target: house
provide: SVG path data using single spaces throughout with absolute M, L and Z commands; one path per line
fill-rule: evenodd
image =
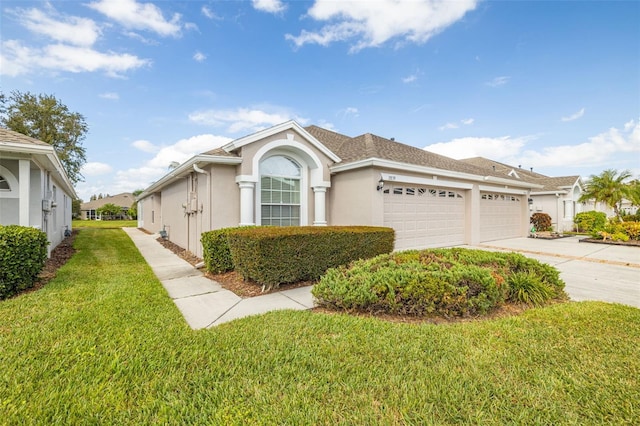
M 529 191 L 543 189 L 542 185 L 534 184 L 368 133 L 352 137 L 315 126 L 303 127 L 292 120 L 230 142 L 224 146 L 192 157 L 148 187 L 138 198 L 138 226 L 152 232 L 164 231 L 172 242 L 201 256 L 200 233 L 210 230 L 241 225 L 363 225 L 388 226 L 396 229 L 396 250 L 468 244 L 527 235 L 529 222 Z
M 107 204 L 112 204 L 122 208 L 122 213 L 113 219 L 129 219 L 128 211 L 135 201 L 135 196 L 131 193 L 122 193 L 112 196 L 108 196 L 81 204 L 80 211 L 82 220 L 98 220 L 102 218 L 98 211 L 102 207 Z
M 28 226 L 39 228 L 46 233 L 49 241 L 49 252 L 63 240 L 66 230 L 71 230 L 72 221 L 72 202 L 77 196 L 71 183 L 61 163 L 52 146 L 44 142 L 4 128 L 0 128 L 0 224 Z
M 559 231 L 571 231 L 573 227 L 573 220 L 576 213 L 589 210 L 593 210 L 595 206 L 585 207 L 585 204 L 578 201 L 583 193 L 583 183 L 581 177 L 576 175 L 571 176 L 551 177 L 535 172 L 531 169 L 524 169 L 520 166 L 516 167 L 481 157 L 476 157 L 460 160 L 467 163 L 475 165 L 484 169 L 495 171 L 509 177 L 523 181 L 541 185 L 542 188 L 532 190 L 530 194 L 531 201 L 530 206 L 530 213 L 545 213 L 550 216 L 554 230 Z

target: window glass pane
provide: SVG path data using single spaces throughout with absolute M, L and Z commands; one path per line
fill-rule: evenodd
M 282 156 L 272 156 L 261 162 L 260 168 L 262 174 L 267 175 L 298 177 L 301 175 L 300 166 L 292 160 Z

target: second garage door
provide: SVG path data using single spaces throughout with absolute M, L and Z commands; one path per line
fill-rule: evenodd
M 463 244 L 465 235 L 465 201 L 463 193 L 459 190 L 422 186 L 395 184 L 383 190 L 384 202 L 384 226 L 392 227 L 396 233 L 395 249 L 400 250 L 418 248 L 439 247 Z
M 481 242 L 510 238 L 514 238 L 522 236 L 522 202 L 523 197 L 519 195 L 499 194 L 486 192 L 482 192 L 480 203 L 480 238 Z

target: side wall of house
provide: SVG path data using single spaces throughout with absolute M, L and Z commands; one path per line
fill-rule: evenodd
M 10 189 L 8 190 L 0 190 L 0 225 L 6 225 L 15 224 L 19 223 L 19 211 L 18 178 L 18 161 L 16 160 L 0 159 L 0 173 L 8 182 Z

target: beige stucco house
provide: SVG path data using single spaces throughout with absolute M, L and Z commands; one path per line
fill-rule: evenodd
M 139 226 L 151 232 L 165 231 L 171 241 L 201 256 L 200 233 L 210 230 L 241 225 L 363 225 L 388 226 L 396 229 L 396 250 L 468 244 L 527 235 L 529 222 L 528 198 L 531 190 L 543 190 L 543 185 L 535 184 L 371 134 L 351 137 L 315 126 L 303 127 L 292 120 L 233 141 L 222 147 L 193 157 L 155 182 L 138 197 Z
M 66 230 L 71 230 L 72 221 L 72 202 L 77 196 L 52 146 L 44 142 L 4 128 L 0 128 L 0 225 L 32 226 L 43 230 L 47 235 L 50 243 L 49 252 L 62 241 Z
M 135 201 L 135 196 L 131 193 L 123 193 L 112 196 L 108 196 L 87 202 L 81 204 L 80 211 L 82 220 L 100 220 L 102 217 L 98 210 L 106 204 L 112 204 L 122 208 L 122 213 L 113 219 L 129 219 L 128 211 Z

